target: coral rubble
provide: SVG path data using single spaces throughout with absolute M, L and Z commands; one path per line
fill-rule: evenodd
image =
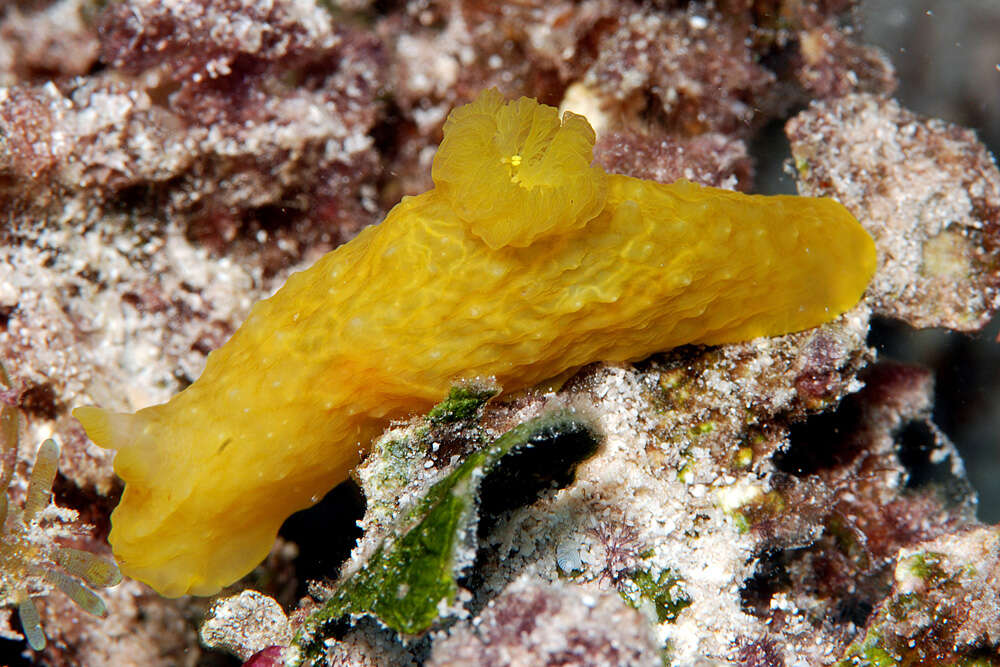
M 891 100 L 859 94 L 818 103 L 789 122 L 788 131 L 802 192 L 836 197 L 857 214 L 880 243 L 880 263 L 882 267 L 873 285 L 870 302 L 878 314 L 899 318 L 917 327 L 944 327 L 961 331 L 979 331 L 1000 303 L 1000 259 L 1000 181 L 993 159 L 971 131 L 936 120 L 921 119 Z M 896 157 L 872 164 L 876 154 Z
M 220 600 L 209 612 L 200 630 L 201 641 L 208 647 L 229 650 L 245 661 L 273 646 L 287 645 L 292 639 L 291 628 L 287 617 L 279 604 L 273 599 L 253 590 L 246 590 L 238 595 Z

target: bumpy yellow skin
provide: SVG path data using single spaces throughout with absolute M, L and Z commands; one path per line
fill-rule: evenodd
M 507 390 L 518 390 L 589 362 L 633 360 L 685 343 L 717 344 L 800 330 L 828 321 L 857 303 L 875 268 L 875 249 L 870 237 L 844 207 L 830 199 L 749 196 L 683 182 L 666 185 L 610 174 L 590 164 L 594 134 L 584 118 L 524 99 L 506 104 L 496 91 L 487 91 L 471 104 L 453 111 L 433 166 L 434 190 L 402 200 L 383 221 L 289 280 L 276 295 L 257 304 L 231 340 L 210 355 L 202 377 L 167 403 L 124 415 L 83 407 L 74 412 L 95 443 L 118 450 L 114 467 L 127 486 L 114 516 L 110 541 L 123 572 L 168 595 L 211 594 L 250 571 L 266 555 L 284 518 L 310 505 L 343 479 L 387 421 L 427 410 L 461 378 L 493 377 Z

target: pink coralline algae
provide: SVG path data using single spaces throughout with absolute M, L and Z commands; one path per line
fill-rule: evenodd
M 188 235 L 219 251 L 233 243 L 273 272 L 314 247 L 330 247 L 350 237 L 376 214 L 373 196 L 378 163 L 369 132 L 375 123 L 383 65 L 380 44 L 370 35 L 353 28 L 331 24 L 323 9 L 293 2 L 268 3 L 154 2 L 114 2 L 98 16 L 102 60 L 109 68 L 91 77 L 9 88 L 0 99 L 0 128 L 9 139 L 9 149 L 0 158 L 0 170 L 5 176 L 0 195 L 10 208 L 54 215 L 75 197 L 81 207 L 165 212 L 186 226 Z

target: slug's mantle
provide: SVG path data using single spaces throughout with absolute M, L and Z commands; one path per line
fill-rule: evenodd
M 86 406 L 73 411 L 97 445 L 118 450 L 114 468 L 127 484 L 109 538 L 123 572 L 170 596 L 213 593 L 250 571 L 267 553 L 284 518 L 312 504 L 347 475 L 371 440 L 392 420 L 428 410 L 456 380 L 491 376 L 507 391 L 520 389 L 592 361 L 632 361 L 684 343 L 717 344 L 801 330 L 830 320 L 857 303 L 876 267 L 874 242 L 845 208 L 831 199 L 750 196 L 680 181 L 669 186 L 608 173 L 591 164 L 594 132 L 584 118 L 524 98 L 508 103 L 493 89 L 450 115 L 433 166 L 434 189 L 402 200 L 382 221 L 288 280 L 277 294 L 255 305 L 248 318 L 224 346 L 210 354 L 202 377 L 167 403 L 124 415 Z

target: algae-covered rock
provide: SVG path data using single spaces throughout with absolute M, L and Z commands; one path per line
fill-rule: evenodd
M 930 664 L 980 666 L 997 664 L 1000 653 L 1000 533 L 996 527 L 982 527 L 941 537 L 903 550 L 899 553 L 894 573 L 893 589 L 875 611 L 863 638 L 848 647 L 837 667 L 864 665 L 907 667 Z
M 527 484 L 534 493 L 546 488 L 553 479 L 562 486 L 571 480 L 574 463 L 593 454 L 601 439 L 591 422 L 569 410 L 557 410 L 518 425 L 483 448 L 473 451 L 455 468 L 433 484 L 413 506 L 401 509 L 393 518 L 391 526 L 384 524 L 376 535 L 381 541 L 330 589 L 321 608 L 307 617 L 296 641 L 307 657 L 318 653 L 329 630 L 341 619 L 371 615 L 388 627 L 404 635 L 420 635 L 442 619 L 464 613 L 460 610 L 458 576 L 473 563 L 476 551 L 476 530 L 481 494 L 496 497 L 496 492 L 482 487 L 502 485 L 504 504 L 528 500 L 523 479 L 516 485 L 507 485 L 505 467 L 513 465 L 525 476 L 518 459 L 528 457 L 538 464 L 544 456 L 553 474 L 528 466 L 533 483 Z M 444 414 L 455 401 L 458 390 L 446 402 L 431 412 L 435 415 Z M 376 455 L 393 456 L 396 445 L 376 450 Z

